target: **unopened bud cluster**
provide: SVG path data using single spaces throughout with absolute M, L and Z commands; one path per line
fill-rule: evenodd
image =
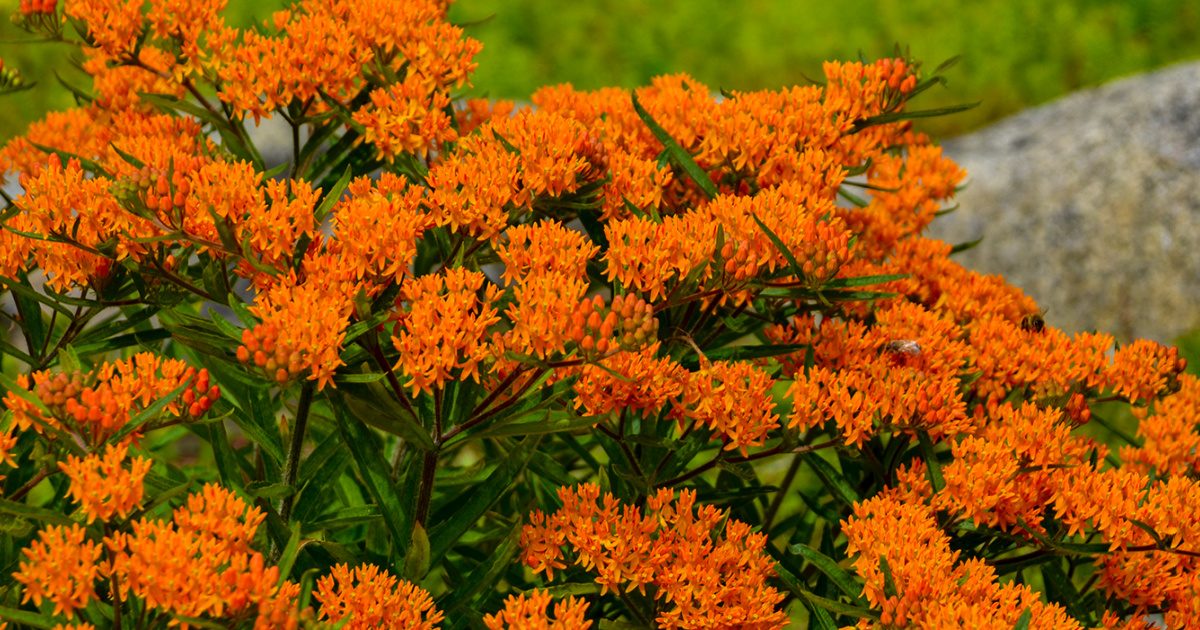
M 188 415 L 192 417 L 200 417 L 208 411 L 220 396 L 219 386 L 211 383 L 207 368 L 196 371 L 191 386 L 183 391 L 179 399 L 186 410 Z
M 1085 424 L 1089 422 L 1091 418 L 1091 411 L 1086 398 L 1082 393 L 1076 392 L 1070 396 L 1065 407 L 1065 411 L 1068 417 L 1076 424 Z
M 21 0 L 19 9 L 22 16 L 51 15 L 55 13 L 57 8 L 58 0 Z
M 911 92 L 916 86 L 917 78 L 915 74 L 911 72 L 912 68 L 904 60 L 897 58 L 887 58 L 876 61 L 884 70 L 886 83 L 889 89 L 903 93 Z
M 305 369 L 303 361 L 304 352 L 279 343 L 279 330 L 274 324 L 265 324 L 243 331 L 243 345 L 237 348 L 237 357 L 242 363 L 251 364 L 263 370 L 269 377 L 281 384 L 298 377 Z
M 178 170 L 170 175 L 160 169 L 154 169 L 147 167 L 141 169 L 135 177 L 131 179 L 131 183 L 141 194 L 142 200 L 147 208 L 164 215 L 175 208 L 183 207 L 190 191 L 190 184 L 187 177 Z
M 619 349 L 629 351 L 642 348 L 657 339 L 658 321 L 654 316 L 652 306 L 640 298 L 630 295 L 622 295 L 614 298 L 610 306 L 606 306 L 603 298 L 598 295 L 591 299 L 582 301 L 572 315 L 567 338 L 576 343 L 581 354 L 586 358 L 601 357 Z
M 6 89 L 15 90 L 23 87 L 26 85 L 22 76 L 14 68 L 5 68 L 2 58 L 0 60 L 0 93 Z

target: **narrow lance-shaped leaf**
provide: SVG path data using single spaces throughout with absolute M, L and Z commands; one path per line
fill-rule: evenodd
M 715 198 L 719 193 L 718 189 L 706 172 L 696 163 L 694 159 L 649 113 L 640 103 L 635 90 L 632 94 L 632 103 L 635 111 L 654 135 L 664 146 L 666 154 L 670 161 L 682 170 L 705 194 L 710 199 Z

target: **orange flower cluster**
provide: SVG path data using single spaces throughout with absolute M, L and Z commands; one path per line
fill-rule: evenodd
M 659 347 L 657 342 L 642 350 L 635 352 L 621 352 L 583 366 L 579 370 L 579 378 L 574 385 L 576 396 L 574 404 L 577 409 L 584 409 L 587 415 L 600 416 L 617 411 L 636 411 L 648 416 L 659 411 L 682 395 L 687 372 L 682 366 L 668 358 L 655 356 Z
M 1140 448 L 1129 446 L 1120 449 L 1120 456 L 1126 467 L 1147 473 L 1153 471 L 1160 477 L 1193 475 L 1200 471 L 1200 435 L 1197 431 L 1195 413 L 1200 407 L 1200 378 L 1189 374 L 1179 375 L 1179 391 L 1156 401 L 1153 414 L 1148 413 L 1149 408 L 1135 409 L 1135 413 L 1139 415 L 1138 434 L 1144 441 Z
M 499 289 L 491 284 L 484 290 L 485 277 L 482 273 L 457 268 L 445 270 L 444 275 L 429 275 L 407 280 L 401 292 L 401 299 L 408 303 L 392 340 L 400 355 L 397 367 L 408 379 L 414 394 L 442 387 L 448 380 L 464 380 L 469 377 L 478 381 L 478 366 L 491 352 L 487 330 L 499 320 L 493 305 L 498 299 Z
M 41 531 L 37 539 L 25 550 L 25 558 L 13 578 L 23 586 L 23 602 L 31 601 L 40 606 L 45 599 L 54 603 L 54 614 L 62 613 L 69 619 L 73 617 L 76 610 L 86 607 L 89 602 L 96 597 L 95 583 L 101 576 L 102 568 L 101 555 L 104 549 L 97 542 L 87 539 L 87 533 L 79 524 L 69 526 L 52 526 Z
M 321 617 L 350 630 L 365 630 L 375 628 L 404 628 L 414 630 L 433 630 L 443 618 L 443 614 L 435 607 L 429 592 L 405 580 L 400 580 L 370 563 L 352 569 L 343 563 L 333 567 L 332 572 L 318 580 L 313 595 L 321 606 Z
M 887 627 L 1011 629 L 1026 610 L 1030 613 L 1029 628 L 1082 628 L 1061 606 L 1044 603 L 1028 586 L 1011 583 L 1000 584 L 993 568 L 978 558 L 959 562 L 959 553 L 951 550 L 949 538 L 938 525 L 936 515 L 928 506 L 903 500 L 886 493 L 856 505 L 855 517 L 841 524 L 848 541 L 847 553 L 854 558 L 854 568 L 865 581 L 863 594 L 873 607 L 881 610 L 880 622 Z M 888 582 L 894 583 L 895 593 L 889 593 Z
M 164 358 L 146 351 L 128 359 L 104 364 L 87 373 L 54 373 L 43 371 L 18 376 L 17 383 L 29 393 L 28 397 L 9 391 L 3 399 L 4 406 L 13 411 L 14 422 L 8 430 L 65 431 L 78 435 L 94 448 L 102 445 L 132 419 L 158 401 L 181 389 L 179 396 L 163 407 L 163 415 L 194 419 L 204 415 L 221 394 L 219 388 L 211 383 L 206 369 L 196 370 L 180 360 Z
M 95 520 L 107 521 L 117 515 L 123 517 L 140 504 L 144 491 L 142 483 L 151 466 L 151 461 L 141 457 L 135 457 L 130 460 L 128 470 L 124 465 L 128 449 L 128 444 L 109 445 L 104 455 L 92 454 L 85 458 L 69 456 L 66 462 L 60 462 L 59 466 L 71 482 L 69 493 L 80 506 L 89 524 Z
M 211 484 L 188 498 L 186 505 L 175 510 L 172 521 L 141 519 L 132 524 L 132 533 L 117 532 L 105 540 L 111 558 L 110 569 L 125 596 L 134 595 L 143 599 L 147 605 L 183 617 L 253 619 L 255 629 L 298 627 L 299 615 L 295 602 L 299 589 L 297 584 L 281 580 L 278 567 L 268 566 L 262 555 L 250 548 L 250 542 L 265 515 L 228 491 Z
M 545 572 L 549 578 L 567 566 L 563 546 L 570 548 L 573 563 L 593 572 L 603 591 L 643 591 L 653 585 L 655 597 L 669 606 L 661 609 L 656 621 L 662 628 L 742 627 L 747 628 L 783 628 L 788 617 L 776 607 L 785 596 L 765 582 L 773 573 L 771 560 L 764 554 L 765 536 L 752 532 L 750 525 L 728 518 L 728 513 L 708 505 L 696 506 L 695 492 L 684 490 L 676 502 L 673 489 L 664 489 L 648 498 L 646 511 L 622 504 L 609 493 L 601 497 L 599 487 L 587 483 L 558 490 L 563 507 L 551 515 L 535 511 L 522 531 L 521 542 L 525 562 L 537 572 Z
M 1065 471 L 1075 467 L 1087 466 L 1091 451 L 1100 448 L 1088 439 L 1071 435 L 1073 424 L 1063 419 L 1061 412 L 1040 409 L 1029 402 L 1018 408 L 1003 406 L 983 428 L 951 445 L 954 461 L 943 469 L 945 489 L 933 498 L 933 505 L 972 521 L 977 525 L 1013 529 L 1020 522 L 1029 527 L 1040 527 L 1042 512 L 1060 489 Z
M 58 0 L 21 0 L 19 7 L 20 14 L 27 16 L 34 14 L 52 14 L 56 12 L 57 8 Z
M 672 413 L 678 417 L 681 427 L 685 421 L 693 421 L 719 435 L 724 442 L 724 450 L 739 450 L 745 455 L 749 446 L 761 446 L 771 431 L 779 427 L 779 417 L 774 411 L 773 389 L 775 382 L 766 372 L 747 362 L 718 361 L 702 367 L 698 372 L 689 374 L 679 403 Z
M 55 614 L 63 613 L 68 619 L 96 597 L 95 582 L 112 579 L 119 585 L 121 598 L 139 597 L 151 608 L 183 617 L 237 620 L 253 620 L 255 629 L 298 628 L 300 614 L 295 604 L 299 585 L 280 580 L 278 568 L 267 566 L 262 555 L 251 550 L 249 544 L 264 515 L 224 489 L 208 484 L 201 492 L 188 496 L 187 505 L 176 510 L 171 521 L 141 519 L 132 523 L 132 533 L 117 531 L 105 538 L 102 544 L 88 539 L 86 530 L 78 525 L 47 527 L 27 550 L 14 579 L 24 586 L 24 599 L 39 605 L 45 598 L 55 603 Z
M 588 609 L 587 601 L 571 596 L 554 604 L 553 617 L 547 607 L 553 602 L 550 593 L 544 590 L 535 589 L 519 595 L 511 595 L 505 600 L 503 609 L 497 613 L 484 616 L 483 621 L 488 630 L 506 630 L 510 628 L 519 628 L 523 630 L 586 630 L 592 627 L 591 621 L 584 619 Z
M 972 428 L 964 400 L 959 396 L 959 378 L 969 353 L 967 347 L 958 340 L 957 326 L 916 304 L 896 303 L 875 312 L 876 324 L 869 329 L 853 321 L 823 320 L 818 327 L 811 318 L 796 318 L 790 328 L 774 327 L 767 334 L 783 343 L 812 344 L 815 366 L 805 373 L 797 358 L 784 361 L 785 371 L 794 374 L 789 396 L 796 406 L 788 424 L 809 430 L 833 419 L 847 442 L 859 445 L 877 432 L 877 426 L 911 433 L 922 429 L 938 440 Z
M 572 316 L 568 338 L 577 345 L 582 356 L 589 358 L 602 357 L 615 350 L 635 351 L 645 347 L 653 340 L 657 339 L 658 321 L 654 318 L 650 304 L 634 296 L 615 296 L 610 305 L 606 307 L 602 296 L 597 295 L 580 303 Z

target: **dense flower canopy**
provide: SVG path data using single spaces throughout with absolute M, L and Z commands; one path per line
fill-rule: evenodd
M 234 29 L 220 15 L 224 0 L 22 2 L 17 21 L 34 32 L 80 45 L 91 82 L 75 109 L 50 114 L 0 149 L 0 171 L 21 189 L 0 211 L 0 287 L 20 335 L 3 341 L 4 362 L 0 458 L 6 547 L 17 589 L 7 603 L 42 624 L 117 625 L 124 614 L 164 625 L 271 628 L 481 625 L 491 628 L 575 628 L 612 622 L 669 628 L 783 628 L 791 621 L 911 627 L 1134 627 L 1156 613 L 1174 628 L 1200 616 L 1199 382 L 1174 347 L 1054 329 L 1020 289 L 957 264 L 952 245 L 923 236 L 967 175 L 912 124 L 910 101 L 942 80 L 909 58 L 827 63 L 816 85 L 722 95 L 681 73 L 633 90 L 544 87 L 528 107 L 464 98 L 481 44 L 447 21 L 445 1 L 300 0 L 254 28 Z M 292 130 L 286 163 L 268 165 L 247 130 L 269 118 Z

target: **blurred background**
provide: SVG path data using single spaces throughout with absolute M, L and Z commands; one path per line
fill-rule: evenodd
M 657 74 L 685 71 L 715 89 L 777 88 L 820 76 L 823 59 L 877 58 L 892 53 L 898 43 L 930 68 L 957 54 L 962 62 L 949 72 L 950 84 L 921 98 L 926 107 L 981 101 L 981 106 L 969 112 L 931 121 L 923 127 L 942 138 L 968 131 L 1011 113 L 1077 89 L 1187 59 L 1200 58 L 1200 2 L 1193 0 L 986 0 L 951 2 L 940 0 L 831 1 L 825 0 L 597 0 L 586 3 L 551 0 L 456 0 L 450 16 L 485 44 L 474 81 L 475 95 L 522 100 L 540 85 L 569 82 L 580 88 L 641 85 Z M 12 42 L 31 38 L 4 19 L 0 25 L 0 58 L 40 84 L 32 90 L 4 101 L 0 125 L 0 143 L 20 131 L 42 111 L 71 107 L 71 97 L 56 81 L 55 72 L 81 86 L 86 83 L 66 58 L 70 48 L 59 45 L 22 46 Z M 226 19 L 241 27 L 266 18 L 283 4 L 277 0 L 230 0 Z M 0 0 L 6 16 L 17 10 L 17 0 Z

